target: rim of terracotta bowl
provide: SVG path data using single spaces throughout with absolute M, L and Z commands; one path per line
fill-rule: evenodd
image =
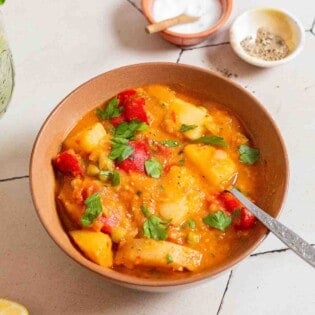
M 258 232 L 262 235 L 248 249 L 243 251 L 236 257 L 224 264 L 182 279 L 157 279 L 146 279 L 121 273 L 110 268 L 105 268 L 98 265 L 89 260 L 82 254 L 71 244 L 65 244 L 51 226 L 47 218 L 45 219 L 46 209 L 41 209 L 36 191 L 36 185 L 41 185 L 40 178 L 37 179 L 38 170 L 36 164 L 38 147 L 45 134 L 45 130 L 54 119 L 62 105 L 78 91 L 89 85 L 102 76 L 122 72 L 133 68 L 137 69 L 142 68 L 167 67 L 171 73 L 171 67 L 182 68 L 183 70 L 194 71 L 217 78 L 232 86 L 246 95 L 263 113 L 269 120 L 278 138 L 283 153 L 283 157 L 285 165 L 283 192 L 280 201 L 278 211 L 274 216 L 278 218 L 285 203 L 288 189 L 289 177 L 289 162 L 286 147 L 282 136 L 279 129 L 271 116 L 261 103 L 250 93 L 244 88 L 238 84 L 216 73 L 196 66 L 166 62 L 150 62 L 124 66 L 101 74 L 89 80 L 82 84 L 65 97 L 51 112 L 44 122 L 38 133 L 34 143 L 31 155 L 29 168 L 30 178 L 30 188 L 33 202 L 38 216 L 42 224 L 55 243 L 70 257 L 76 262 L 90 270 L 104 277 L 108 280 L 117 284 L 131 288 L 147 291 L 155 291 L 179 288 L 195 285 L 201 282 L 209 280 L 229 270 L 252 253 L 270 232 L 264 227 Z M 68 237 L 66 232 L 59 221 L 64 234 Z M 69 133 L 73 126 L 70 126 L 65 133 Z M 58 214 L 56 202 L 53 207 Z M 50 188 L 55 191 L 55 186 Z
M 200 38 L 205 37 L 214 33 L 215 32 L 225 24 L 229 18 L 231 14 L 233 6 L 233 1 L 235 0 L 218 0 L 221 4 L 222 9 L 222 13 L 220 19 L 212 26 L 206 30 L 201 32 L 191 34 L 174 32 L 169 30 L 164 30 L 160 32 L 163 33 L 176 37 L 179 37 L 185 39 Z M 147 0 L 142 0 L 141 3 L 142 8 L 145 16 L 149 22 L 151 24 L 156 23 L 151 13 L 151 11 Z M 225 6 L 223 3 L 221 2 L 225 2 Z

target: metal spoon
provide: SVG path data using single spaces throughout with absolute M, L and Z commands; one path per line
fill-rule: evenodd
M 238 190 L 234 188 L 238 178 L 238 173 L 233 178 L 231 183 L 232 187 L 229 191 L 259 220 L 262 223 L 275 235 L 285 244 L 303 259 L 307 262 L 312 266 L 315 267 L 315 249 L 307 242 L 291 230 L 277 220 L 272 217 L 263 210 L 254 204 L 250 201 Z

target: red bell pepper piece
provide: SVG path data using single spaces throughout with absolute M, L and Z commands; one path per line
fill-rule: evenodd
M 125 114 L 121 114 L 120 116 L 113 118 L 110 119 L 111 124 L 115 127 L 116 127 L 121 123 L 125 121 L 126 121 L 126 119 L 124 115 Z
M 127 100 L 123 106 L 124 106 L 124 116 L 126 117 L 127 121 L 130 121 L 136 119 L 143 122 L 147 123 L 148 121 L 147 115 L 144 109 L 145 103 L 145 99 L 141 97 L 137 98 L 131 98 Z
M 240 212 L 239 213 L 237 217 L 235 217 L 233 224 L 236 230 L 244 230 L 252 228 L 256 221 L 256 217 L 252 214 L 244 207 L 243 207 L 240 209 L 235 210 Z
M 133 153 L 130 157 L 119 163 L 118 162 L 118 167 L 126 172 L 133 171 L 140 173 L 145 173 L 145 168 L 144 164 L 147 159 L 149 159 L 150 156 L 147 142 L 142 140 L 143 141 L 130 141 L 129 143 L 134 149 Z
M 119 98 L 120 104 L 120 105 L 124 106 L 127 100 L 135 96 L 136 95 L 136 91 L 131 89 L 132 90 L 127 90 L 123 91 L 118 94 L 117 95 L 118 100 Z
M 79 176 L 77 175 L 82 175 L 83 172 L 81 164 L 81 160 L 80 156 L 76 154 L 73 150 L 69 149 L 71 150 L 64 151 L 58 154 L 55 159 L 54 162 L 56 168 L 61 172 L 66 175 L 68 175 L 74 177 Z
M 227 191 L 224 191 L 219 194 L 218 198 L 223 204 L 226 210 L 227 211 L 231 213 L 237 209 L 239 209 L 243 206 L 242 205 L 231 193 Z

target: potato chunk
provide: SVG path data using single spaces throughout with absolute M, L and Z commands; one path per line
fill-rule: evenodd
M 185 147 L 184 152 L 188 160 L 191 161 L 200 172 L 215 188 L 224 189 L 224 186 L 229 179 L 235 174 L 236 170 L 235 164 L 225 151 L 216 149 L 210 146 L 195 144 L 190 144 Z
M 160 197 L 158 209 L 160 214 L 164 219 L 171 220 L 171 225 L 180 225 L 192 215 L 201 208 L 203 202 L 204 196 L 195 177 L 189 169 L 185 167 L 173 166 L 163 179 L 162 184 L 164 190 Z
M 73 148 L 75 151 L 80 152 L 90 153 L 95 149 L 106 134 L 106 132 L 102 124 L 98 122 L 84 129 L 80 132 L 71 137 L 67 138 L 65 142 L 66 147 L 71 148 Z
M 197 270 L 201 263 L 202 255 L 199 251 L 183 246 L 166 241 L 158 241 L 150 239 L 134 239 L 121 246 L 118 250 L 114 262 L 117 265 L 124 265 L 129 268 L 132 268 L 137 265 L 152 267 L 161 267 L 181 271 L 185 269 L 192 271 Z
M 113 263 L 112 247 L 112 243 L 111 239 L 108 235 L 101 232 L 96 232 L 84 230 L 76 230 L 69 232 L 72 238 L 76 244 L 89 259 L 98 264 L 105 267 L 111 267 Z
M 175 112 L 177 122 L 180 128 L 181 124 L 192 125 L 196 125 L 197 127 L 191 130 L 184 132 L 185 136 L 190 139 L 196 139 L 202 136 L 204 129 L 204 120 L 207 114 L 207 110 L 202 107 L 198 107 L 193 104 L 187 102 L 178 98 L 176 98 L 172 103 L 169 110 Z

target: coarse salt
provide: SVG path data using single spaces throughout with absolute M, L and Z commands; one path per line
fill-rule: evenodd
M 220 19 L 222 12 L 222 8 L 219 0 L 155 0 L 153 5 L 152 14 L 155 21 L 159 22 L 163 20 L 171 18 L 177 16 L 181 14 L 186 14 L 192 16 L 201 17 L 195 22 L 177 25 L 169 28 L 168 30 L 179 33 L 184 33 L 189 34 L 198 33 L 206 30 L 212 26 Z

